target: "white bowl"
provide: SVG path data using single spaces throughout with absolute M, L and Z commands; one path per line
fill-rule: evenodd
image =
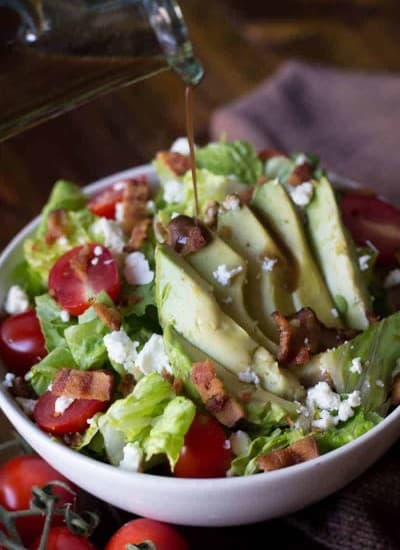
M 244 524 L 269 519 L 293 512 L 319 500 L 338 490 L 358 476 L 377 460 L 395 441 L 400 435 L 400 407 L 393 412 L 377 426 L 351 443 L 311 461 L 284 469 L 245 477 L 213 479 L 184 479 L 157 476 L 143 473 L 130 473 L 84 456 L 52 440 L 27 418 L 6 390 L 0 385 L 0 406 L 17 431 L 26 439 L 31 446 L 55 468 L 76 484 L 94 495 L 129 512 L 168 522 L 196 526 L 224 526 Z M 21 243 L 37 225 L 38 217 L 18 234 L 8 246 L 0 257 L 0 304 L 3 300 L 5 293 L 11 282 L 12 268 L 21 257 Z M 148 165 L 113 175 L 87 187 L 87 193 L 91 194 L 118 179 L 146 174 L 156 186 L 156 178 L 152 167 Z M 354 187 L 353 182 L 348 182 L 347 186 Z

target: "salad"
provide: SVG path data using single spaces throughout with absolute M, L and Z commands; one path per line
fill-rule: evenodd
M 306 461 L 350 442 L 380 422 L 400 400 L 400 265 L 400 210 L 367 190 L 336 191 L 313 154 L 285 154 L 271 149 L 257 152 L 250 143 L 219 141 L 195 149 L 200 219 L 194 219 L 194 196 L 187 141 L 181 137 L 168 151 L 158 152 L 153 163 L 161 185 L 154 191 L 145 178 L 120 180 L 88 199 L 77 185 L 62 180 L 55 184 L 34 234 L 24 242 L 24 260 L 16 267 L 3 306 L 4 318 L 0 326 L 0 355 L 7 370 L 3 383 L 40 428 L 65 446 L 128 471 L 187 477 L 240 476 L 270 471 Z

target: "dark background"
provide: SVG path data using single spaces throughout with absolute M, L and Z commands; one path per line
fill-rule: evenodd
M 181 0 L 181 5 L 199 56 L 206 70 L 206 77 L 195 93 L 195 136 L 198 143 L 206 141 L 210 114 L 219 106 L 251 90 L 286 60 L 294 58 L 341 67 L 383 71 L 400 71 L 400 3 L 396 0 L 280 0 L 276 2 L 257 0 Z M 28 221 L 39 212 L 54 181 L 62 177 L 85 184 L 95 179 L 150 160 L 158 149 L 168 148 L 174 138 L 184 134 L 183 85 L 175 75 L 168 72 L 102 98 L 31 130 L 0 145 L 0 249 Z M 219 549 L 279 547 L 284 548 L 321 548 L 280 520 L 261 525 L 242 528 L 212 529 L 183 529 L 194 548 L 214 548 Z

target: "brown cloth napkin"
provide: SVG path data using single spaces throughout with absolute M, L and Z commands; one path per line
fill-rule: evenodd
M 382 194 L 393 200 L 400 199 L 400 75 L 340 71 L 335 69 L 296 62 L 289 62 L 270 79 L 266 81 L 252 93 L 218 110 L 211 119 L 211 135 L 216 140 L 225 131 L 229 139 L 249 139 L 259 148 L 272 146 L 287 152 L 307 151 L 319 154 L 323 166 L 329 170 L 377 189 Z
M 400 76 L 384 74 L 367 74 L 343 71 L 295 62 L 290 62 L 252 93 L 217 111 L 212 118 L 211 133 L 215 140 L 225 131 L 229 139 L 250 139 L 259 148 L 271 146 L 288 152 L 307 151 L 319 154 L 323 167 L 374 188 L 390 199 L 400 201 Z M 279 520 L 283 536 L 286 528 L 299 530 L 299 544 L 284 543 L 283 548 L 325 548 L 343 550 L 366 549 L 400 549 L 400 444 L 396 444 L 388 454 L 365 474 L 338 493 L 300 512 Z

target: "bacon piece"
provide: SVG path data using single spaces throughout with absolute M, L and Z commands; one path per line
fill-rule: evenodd
M 33 399 L 37 397 L 32 387 L 25 380 L 23 376 L 18 376 L 12 381 L 12 385 L 10 389 L 11 394 L 15 397 L 19 397 L 29 399 Z
M 366 316 L 370 324 L 374 324 L 380 321 L 378 316 L 373 313 L 375 312 L 370 311 L 366 311 Z
M 147 238 L 149 229 L 151 225 L 151 218 L 146 218 L 141 221 L 137 223 L 137 224 L 132 230 L 131 235 L 128 242 L 124 247 L 124 252 L 132 252 L 137 251 L 146 239 Z
M 392 404 L 396 405 L 400 405 L 400 373 L 397 373 L 393 379 L 392 384 L 391 398 Z
M 108 401 L 111 399 L 113 384 L 113 379 L 111 374 L 103 371 L 84 371 L 73 369 L 63 368 L 57 372 L 56 376 L 52 384 L 52 393 L 57 396 L 63 396 L 78 399 L 92 399 L 102 401 Z
M 157 154 L 157 159 L 161 161 L 165 165 L 177 176 L 183 176 L 191 167 L 190 157 L 177 152 L 166 151 L 162 151 Z
M 244 418 L 245 414 L 242 406 L 232 397 L 226 392 L 222 383 L 216 375 L 215 364 L 210 360 L 205 360 L 207 361 L 194 363 L 191 373 L 191 380 L 198 390 L 201 399 L 205 405 L 207 410 L 214 416 L 224 425 L 228 427 L 234 426 L 240 419 Z
M 52 211 L 48 216 L 47 221 L 47 231 L 44 237 L 44 239 L 47 245 L 51 245 L 55 242 L 61 237 L 67 235 L 69 230 L 66 212 L 62 209 Z
M 91 259 L 91 251 L 89 245 L 85 244 L 79 251 L 70 261 L 70 268 L 74 271 L 81 281 L 86 281 L 88 276 L 87 272 L 89 260 Z
M 118 310 L 114 307 L 110 307 L 103 304 L 98 303 L 94 303 L 92 307 L 98 318 L 107 326 L 114 331 L 118 331 L 121 326 L 121 316 Z
M 300 185 L 303 183 L 311 180 L 313 175 L 313 171 L 312 166 L 309 162 L 304 162 L 304 163 L 296 165 L 292 172 L 289 176 L 288 181 L 289 184 L 295 187 Z
M 180 215 L 169 222 L 167 229 L 167 238 L 166 242 L 180 255 L 185 256 L 191 252 L 195 252 L 207 245 L 211 238 L 210 234 L 206 227 L 192 218 L 184 215 Z
M 147 208 L 146 204 L 149 199 L 149 188 L 147 180 L 144 178 L 136 178 L 138 179 L 127 180 L 123 191 L 122 208 L 122 227 L 128 236 L 137 225 L 148 217 Z
M 286 448 L 273 451 L 265 455 L 259 456 L 257 460 L 257 467 L 265 472 L 279 469 L 304 462 L 320 456 L 319 450 L 316 441 L 312 435 L 310 435 L 297 441 Z
M 287 365 L 302 365 L 309 361 L 311 355 L 317 354 L 330 348 L 336 347 L 345 341 L 351 339 L 357 335 L 358 331 L 351 329 L 339 329 L 326 327 L 320 322 L 311 308 L 303 308 L 295 314 L 286 318 L 278 312 L 274 312 L 272 316 L 278 326 L 280 339 L 277 357 L 279 363 Z
M 134 376 L 131 374 L 125 374 L 121 379 L 119 384 L 118 387 L 118 391 L 123 395 L 121 396 L 125 397 L 131 393 L 132 393 L 136 383 Z
M 277 149 L 271 148 L 267 148 L 258 152 L 258 156 L 261 161 L 266 161 L 274 157 L 280 156 L 287 157 L 287 155 L 283 152 Z

